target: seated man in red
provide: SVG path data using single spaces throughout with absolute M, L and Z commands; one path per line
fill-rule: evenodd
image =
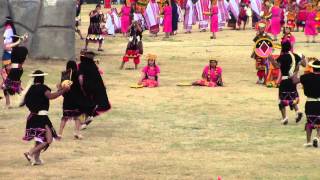
M 202 79 L 192 83 L 193 86 L 205 86 L 212 87 L 223 86 L 222 77 L 222 68 L 218 66 L 217 67 L 218 63 L 217 60 L 210 60 L 209 63 L 209 65 L 205 66 L 205 67 L 202 74 Z

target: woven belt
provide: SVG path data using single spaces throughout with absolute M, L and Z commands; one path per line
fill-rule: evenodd
M 21 68 L 22 66 L 22 64 L 14 63 L 12 63 L 11 66 L 11 68 Z
M 48 111 L 44 110 L 40 110 L 37 114 L 37 115 L 42 116 L 47 116 L 48 115 Z
M 312 98 L 308 97 L 307 100 L 309 102 L 320 102 L 320 98 Z

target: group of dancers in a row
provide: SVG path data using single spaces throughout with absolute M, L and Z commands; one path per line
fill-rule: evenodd
M 142 30 L 149 30 L 150 34 L 157 36 L 160 30 L 161 24 L 166 38 L 177 33 L 179 21 L 183 21 L 183 26 L 186 33 L 191 33 L 192 28 L 197 22 L 199 25 L 200 32 L 205 32 L 209 27 L 212 34 L 211 38 L 216 39 L 216 33 L 226 25 L 236 28 L 237 23 L 240 30 L 241 23 L 244 30 L 250 16 L 252 19 L 252 26 L 257 29 L 257 23 L 262 22 L 266 23 L 266 31 L 272 35 L 275 42 L 281 31 L 282 27 L 287 26 L 291 31 L 295 30 L 299 31 L 299 27 L 303 27 L 308 43 L 312 37 L 312 42 L 315 42 L 315 38 L 320 28 L 320 3 L 316 0 L 312 2 L 305 0 L 301 0 L 298 2 L 294 0 L 277 0 L 273 1 L 267 0 L 211 0 L 187 0 L 183 3 L 173 0 L 167 0 L 158 2 L 155 0 L 150 0 L 146 6 L 141 6 L 141 1 L 125 1 L 119 13 L 116 8 L 111 8 L 111 10 L 104 14 L 101 6 L 99 3 L 94 10 L 90 12 L 90 23 L 86 40 L 86 45 L 84 49 L 87 49 L 89 42 L 99 42 L 99 51 L 102 51 L 102 45 L 105 35 L 113 35 L 117 32 L 122 33 L 125 37 L 129 34 L 131 23 L 138 22 Z M 79 0 L 77 6 L 77 26 L 79 26 L 81 5 Z M 76 27 L 78 33 L 83 37 L 78 27 Z
M 299 95 L 297 89 L 297 84 L 301 83 L 303 85 L 304 93 L 307 98 L 305 106 L 305 112 L 307 120 L 305 128 L 307 139 L 306 147 L 318 147 L 320 142 L 319 137 L 320 139 L 320 60 L 314 57 L 312 58 L 306 58 L 303 54 L 297 55 L 294 51 L 294 38 L 290 31 L 290 27 L 284 27 L 284 35 L 281 41 L 281 51 L 279 55 L 270 55 L 266 57 L 262 57 L 255 51 L 252 55 L 256 62 L 258 81 L 259 84 L 264 84 L 268 86 L 279 87 L 279 109 L 281 112 L 282 117 L 281 124 L 287 125 L 289 121 L 285 107 L 289 106 L 291 110 L 295 110 L 296 114 L 295 122 L 298 123 L 302 120 L 303 114 L 300 110 L 298 105 L 299 103 Z M 266 32 L 266 24 L 261 22 L 258 25 L 258 29 L 257 35 L 254 39 L 254 42 L 261 41 L 269 42 L 273 40 Z M 299 67 L 301 66 L 305 67 L 304 74 L 299 77 Z M 311 143 L 312 129 L 316 129 L 317 134 Z

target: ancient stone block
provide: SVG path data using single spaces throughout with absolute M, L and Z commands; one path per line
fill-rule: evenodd
M 6 20 L 6 16 L 10 15 L 9 14 L 8 6 L 7 1 L 3 0 L 2 0 L 0 4 L 0 27 L 3 25 Z
M 38 27 L 49 26 L 73 27 L 74 27 L 75 21 L 75 14 L 76 16 L 75 7 L 75 1 L 73 0 L 52 0 L 54 1 L 43 0 L 42 3 L 42 8 L 40 12 L 39 21 Z
M 75 49 L 75 34 L 73 29 L 57 28 L 51 27 L 47 27 L 49 28 L 39 28 L 36 32 L 33 37 L 32 43 L 32 47 L 30 49 L 31 53 L 31 57 L 43 58 L 48 59 L 46 58 L 61 59 L 75 59 L 74 55 Z
M 37 27 L 38 18 L 41 6 L 41 1 L 39 0 L 9 0 L 9 10 L 15 22 L 24 26 L 27 28 L 31 31 L 35 31 Z

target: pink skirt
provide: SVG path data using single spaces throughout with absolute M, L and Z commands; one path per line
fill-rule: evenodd
M 157 81 L 155 80 L 148 79 L 144 79 L 142 82 L 142 85 L 145 87 L 153 88 L 158 86 L 159 85 Z
M 211 18 L 211 30 L 210 28 L 211 32 L 218 32 L 219 28 L 218 27 L 218 16 L 217 15 L 213 15 Z
M 199 80 L 198 79 L 197 84 L 201 86 L 213 87 L 217 87 L 217 84 L 214 82 L 209 82 L 205 80 Z
M 127 33 L 128 31 L 129 26 L 130 22 L 130 17 L 128 16 L 122 16 L 121 19 L 121 32 L 123 33 Z
M 271 20 L 270 33 L 274 35 L 276 35 L 280 34 L 281 30 L 281 23 L 280 18 L 272 18 Z
M 314 21 L 306 21 L 305 30 L 305 35 L 310 36 L 314 36 L 318 34 L 316 27 L 316 22 Z
M 172 15 L 167 15 L 169 16 L 164 16 L 163 27 L 164 25 L 163 29 L 163 32 L 170 33 L 172 32 Z

